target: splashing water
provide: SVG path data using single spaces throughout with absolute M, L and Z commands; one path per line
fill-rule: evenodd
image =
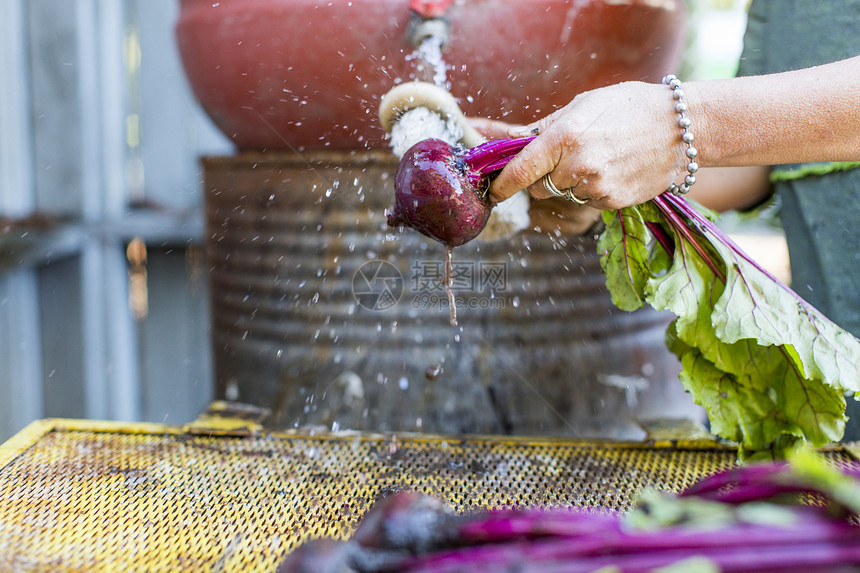
M 447 118 L 425 107 L 416 107 L 404 113 L 393 126 L 390 135 L 390 143 L 392 150 L 397 157 L 401 157 L 410 147 L 419 141 L 430 138 L 438 138 L 454 146 L 463 136 L 463 128 L 455 118 Z M 415 69 L 419 73 L 432 68 L 432 84 L 449 91 L 451 86 L 447 80 L 447 67 L 442 54 L 444 38 L 436 35 L 430 35 L 422 39 L 416 50 L 406 57 L 407 61 L 417 60 Z
M 424 139 L 433 138 L 441 139 L 452 145 L 456 144 L 463 136 L 462 126 L 452 118 L 447 119 L 425 107 L 417 107 L 404 113 L 391 129 L 390 138 L 390 145 L 393 152 L 397 157 L 401 157 L 412 145 Z
M 442 55 L 442 49 L 444 42 L 444 38 L 434 35 L 430 35 L 423 39 L 414 53 L 406 57 L 407 61 L 418 59 L 423 61 L 417 65 L 417 70 L 420 72 L 425 70 L 425 65 L 432 70 L 432 81 L 438 87 L 446 89 L 451 89 L 447 79 L 447 66 Z
M 449 321 L 452 326 L 458 326 L 455 297 L 453 290 L 454 271 L 453 266 L 453 248 L 447 245 L 446 250 L 445 270 L 443 282 L 448 301 L 450 316 Z
M 396 157 L 402 157 L 409 148 L 420 141 L 430 138 L 440 139 L 453 146 L 457 144 L 463 136 L 463 128 L 455 117 L 446 118 L 426 107 L 420 106 L 411 109 L 402 114 L 392 127 L 390 134 L 390 146 Z M 433 84 L 447 90 L 450 86 L 447 81 L 446 74 L 447 66 L 442 55 L 443 38 L 436 36 L 429 36 L 421 42 L 416 52 L 406 57 L 407 61 L 419 58 L 423 61 L 416 66 L 419 72 L 424 70 L 424 65 L 430 66 L 433 71 Z M 453 255 L 451 247 L 447 247 L 444 267 L 445 271 L 442 281 L 446 292 L 450 311 L 449 323 L 453 326 L 458 326 L 453 285 Z M 438 371 L 431 378 L 431 367 L 427 371 L 428 380 L 438 376 Z

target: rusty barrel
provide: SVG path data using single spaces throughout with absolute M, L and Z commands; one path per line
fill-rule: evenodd
M 397 163 L 387 152 L 370 152 L 266 153 L 204 158 L 207 238 L 217 395 L 271 408 L 275 427 L 318 426 L 340 429 L 628 438 L 640 436 L 636 418 L 691 416 L 692 406 L 678 379 L 679 364 L 664 346 L 664 329 L 670 317 L 647 309 L 631 313 L 617 310 L 610 301 L 596 252 L 596 237 L 524 233 L 496 243 L 473 243 L 454 249 L 454 287 L 458 302 L 459 327 L 452 327 L 441 281 L 445 248 L 412 231 L 387 228 L 383 211 L 393 202 L 393 175 Z

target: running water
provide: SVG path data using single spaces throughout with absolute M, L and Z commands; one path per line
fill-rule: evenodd
M 405 112 L 392 127 L 390 143 L 393 152 L 400 157 L 413 145 L 419 141 L 430 138 L 438 138 L 452 145 L 456 144 L 463 136 L 463 129 L 456 119 L 449 117 L 447 119 L 425 107 L 416 107 Z M 447 90 L 451 89 L 446 77 L 447 66 L 442 55 L 444 38 L 432 35 L 423 39 L 415 52 L 406 57 L 407 61 L 416 60 L 416 72 L 419 76 L 428 67 L 432 69 L 432 83 L 438 87 Z
M 422 72 L 426 70 L 425 66 L 429 67 L 432 72 L 432 81 L 436 86 L 449 90 L 450 86 L 447 81 L 447 65 L 444 60 L 442 53 L 442 49 L 444 42 L 444 38 L 432 35 L 423 39 L 414 53 L 406 57 L 406 61 L 420 59 L 416 67 L 418 72 Z
M 390 145 L 394 154 L 401 158 L 409 148 L 420 141 L 430 138 L 440 139 L 453 146 L 457 144 L 463 136 L 463 129 L 457 120 L 450 117 L 446 119 L 439 114 L 425 107 L 416 107 L 404 113 L 392 127 L 390 135 Z M 419 72 L 424 70 L 424 65 L 430 66 L 433 71 L 433 82 L 438 88 L 449 89 L 446 74 L 447 67 L 442 55 L 443 38 L 430 36 L 422 41 L 416 52 L 406 58 L 409 60 L 419 58 L 423 61 L 416 66 Z M 445 272 L 443 283 L 449 304 L 450 316 L 450 325 L 458 326 L 453 284 L 453 249 L 446 246 Z
M 456 144 L 462 136 L 462 128 L 455 122 L 451 120 L 446 120 L 436 113 L 424 107 L 419 107 L 406 112 L 394 126 L 391 131 L 391 148 L 399 158 L 413 145 L 419 141 L 433 137 L 443 140 L 452 145 Z M 450 309 L 450 322 L 451 326 L 457 326 L 456 308 L 453 290 L 453 251 L 452 247 L 446 247 L 445 272 L 443 281 Z
M 397 157 L 402 157 L 405 152 L 417 142 L 430 138 L 436 138 L 445 141 L 451 145 L 455 145 L 463 137 L 463 131 L 459 123 L 452 118 L 447 119 L 425 107 L 416 107 L 404 113 L 392 127 L 390 135 L 390 145 L 393 152 Z
M 446 254 L 444 284 L 446 293 L 448 300 L 450 312 L 450 319 L 449 319 L 451 326 L 456 326 L 458 325 L 453 285 L 454 274 L 453 269 L 453 248 L 449 246 L 446 246 Z

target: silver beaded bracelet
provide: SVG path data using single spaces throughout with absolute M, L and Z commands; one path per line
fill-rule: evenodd
M 685 177 L 684 183 L 680 185 L 672 183 L 667 190 L 675 195 L 688 193 L 696 181 L 695 173 L 698 171 L 698 165 L 695 160 L 697 156 L 697 150 L 692 144 L 694 140 L 694 136 L 690 130 L 691 123 L 690 119 L 686 116 L 687 106 L 684 93 L 681 87 L 681 81 L 674 75 L 669 74 L 662 79 L 662 84 L 667 86 L 672 90 L 675 103 L 675 112 L 679 114 L 678 125 L 682 131 L 681 141 L 687 146 L 685 152 L 689 161 L 686 167 L 688 173 Z

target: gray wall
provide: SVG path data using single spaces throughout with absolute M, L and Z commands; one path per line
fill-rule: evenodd
M 199 155 L 232 153 L 232 149 L 197 107 L 184 81 L 173 35 L 179 0 L 1 0 L 0 5 L 0 259 L 0 441 L 7 438 L 32 420 L 52 416 L 179 423 L 193 419 L 212 397 L 212 377 L 204 264 L 201 251 L 202 223 Z M 134 317 L 129 306 L 130 263 L 125 251 L 129 241 L 136 237 L 146 242 L 147 313 L 144 317 Z

